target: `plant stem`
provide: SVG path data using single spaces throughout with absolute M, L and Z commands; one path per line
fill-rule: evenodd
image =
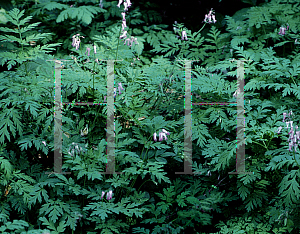
M 295 155 L 295 151 L 293 151 L 294 157 L 294 159 L 300 170 L 300 166 L 297 161 Z

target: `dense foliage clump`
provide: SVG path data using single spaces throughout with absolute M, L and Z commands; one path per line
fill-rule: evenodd
M 215 18 L 214 11 L 207 12 L 201 29 L 194 33 L 181 23 L 174 23 L 172 32 L 167 25 L 162 24 L 159 15 L 153 11 L 141 10 L 129 1 L 78 1 L 74 5 L 65 0 L 54 1 L 42 0 L 25 10 L 25 1 L 14 1 L 14 9 L 1 13 L 0 64 L 4 70 L 0 74 L 0 228 L 1 233 L 237 233 L 299 233 L 300 227 L 300 184 L 299 152 L 300 134 L 298 126 L 300 92 L 299 19 L 299 7 L 296 1 L 274 0 L 268 3 L 243 9 L 231 17 Z M 237 113 L 236 98 L 239 92 L 237 88 L 237 60 L 244 60 L 245 158 L 245 170 L 251 174 L 227 174 L 236 171 Z M 115 171 L 123 174 L 100 174 L 107 170 L 106 122 L 108 113 L 107 92 L 108 60 L 116 60 L 113 65 L 114 82 L 115 148 Z M 192 167 L 194 174 L 174 174 L 184 169 L 185 107 L 190 104 L 185 102 L 185 78 L 187 74 L 187 60 L 192 60 L 192 103 L 216 103 L 212 105 L 192 105 Z M 95 102 L 103 105 L 62 105 L 62 173 L 53 173 L 54 159 L 55 104 L 54 99 L 55 87 L 54 78 L 58 71 L 61 75 L 61 99 L 63 103 Z M 223 21 L 227 32 L 223 34 L 214 24 Z M 60 69 L 54 69 L 58 60 L 62 61 Z M 204 35 L 202 30 L 205 26 L 210 31 Z

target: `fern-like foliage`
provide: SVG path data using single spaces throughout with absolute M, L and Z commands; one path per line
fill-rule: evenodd
M 5 27 L 1 27 L 0 31 L 8 33 L 13 33 L 13 35 L 0 35 L 0 41 L 13 43 L 13 48 L 9 51 L 1 52 L 1 65 L 7 64 L 9 71 L 16 63 L 21 64 L 27 61 L 36 59 L 39 57 L 43 58 L 42 55 L 46 52 L 52 51 L 56 48 L 52 48 L 62 44 L 60 43 L 56 43 L 42 46 L 38 45 L 34 48 L 30 48 L 29 41 L 37 41 L 45 38 L 52 34 L 50 33 L 41 33 L 33 34 L 29 32 L 36 27 L 41 23 L 35 23 L 25 26 L 32 18 L 32 16 L 28 16 L 23 19 L 21 19 L 24 14 L 25 9 L 21 11 L 15 8 L 6 14 L 8 21 L 12 23 L 16 28 L 12 29 Z M 21 44 L 21 49 L 17 46 Z

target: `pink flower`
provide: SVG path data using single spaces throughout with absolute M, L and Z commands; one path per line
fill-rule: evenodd
M 102 191 L 101 199 L 103 199 L 103 196 L 106 194 L 104 193 L 106 192 Z
M 278 135 L 282 129 L 282 127 L 280 126 L 277 131 Z
M 73 35 L 72 39 L 73 37 L 72 46 L 75 47 L 77 42 L 76 35 Z
M 122 35 L 121 34 L 120 39 L 123 39 L 127 37 L 127 35 L 126 37 L 127 31 L 124 31 Z
M 122 20 L 122 31 L 125 31 L 123 30 L 127 27 L 126 23 L 126 20 Z
M 127 2 L 127 6 L 130 7 L 131 5 L 131 4 L 130 0 L 126 0 Z
M 121 83 L 118 83 L 118 86 L 119 94 L 121 94 L 121 90 L 124 90 Z
M 156 143 L 157 139 L 157 134 L 155 132 L 153 135 L 153 139 Z
M 85 55 L 88 51 L 88 56 L 90 56 L 90 50 L 91 50 L 88 46 L 85 53 Z
M 163 131 L 159 133 L 159 141 L 161 141 L 163 140 L 164 137 L 166 141 L 167 139 L 166 134 L 169 135 L 170 135 L 170 133 L 164 129 L 161 130 Z M 154 141 L 157 141 L 157 134 L 155 133 L 154 132 L 153 137 Z
M 128 11 L 128 7 L 129 7 L 127 2 L 124 2 L 124 11 Z
M 289 143 L 289 151 L 291 151 L 293 146 L 293 143 Z M 296 150 L 295 149 L 295 151 L 296 151 Z
M 159 135 L 159 141 L 162 141 L 163 139 L 164 137 L 166 141 L 167 139 L 166 134 L 162 132 L 160 132 Z
M 112 198 L 112 190 L 110 190 L 107 194 L 107 200 L 111 200 Z
M 125 18 L 125 12 L 122 12 L 121 14 L 123 18 L 123 20 L 127 20 Z
M 119 4 L 118 2 L 117 7 L 121 8 L 120 7 L 121 3 L 122 5 L 123 0 L 119 0 Z
M 171 134 L 164 129 L 162 129 L 162 132 L 168 135 L 169 135 Z
M 287 113 L 283 113 L 283 121 L 284 123 Z
M 129 46 L 130 40 L 128 37 L 124 42 L 124 46 L 126 43 L 127 40 L 127 46 Z
M 137 39 L 138 38 L 131 37 L 131 47 L 134 40 L 135 44 L 138 44 Z
M 280 30 L 278 34 L 281 35 L 285 35 L 285 31 L 288 30 L 284 27 L 280 27 Z
M 186 31 L 182 31 L 182 35 L 181 39 L 184 40 L 188 41 L 186 40 L 188 40 L 187 37 Z
M 215 15 L 213 15 L 211 16 L 214 23 L 218 22 L 217 21 L 215 18 Z
M 215 15 L 213 15 L 213 10 L 212 7 L 210 11 L 208 15 L 207 13 L 205 16 L 204 22 L 209 23 L 216 23 L 217 21 L 215 19 Z
M 79 35 L 81 34 L 77 34 L 72 37 L 73 38 L 72 45 L 72 46 L 77 48 L 75 49 L 78 50 L 80 45 L 80 37 L 85 38 L 82 36 Z

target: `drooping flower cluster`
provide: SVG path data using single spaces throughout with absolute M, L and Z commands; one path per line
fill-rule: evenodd
M 107 200 L 111 200 L 112 198 L 112 190 L 108 191 L 110 192 L 107 192 Z M 103 196 L 106 194 L 104 193 L 106 192 L 102 191 L 101 199 L 103 199 Z
M 132 6 L 130 0 L 124 0 L 124 12 L 121 13 L 123 19 L 122 20 L 122 30 L 123 32 L 121 36 L 120 35 L 120 39 L 125 39 L 124 44 L 125 45 L 127 41 L 127 46 L 133 47 L 132 46 L 133 42 L 135 42 L 135 44 L 138 44 L 137 40 L 138 39 L 132 36 L 129 38 L 127 38 L 127 31 L 124 29 L 127 28 L 126 21 L 126 17 L 125 19 L 126 14 L 125 11 L 128 11 L 128 7 Z M 122 5 L 123 0 L 119 0 L 119 2 L 117 6 L 120 8 L 121 3 Z
M 166 141 L 167 139 L 166 133 L 168 135 L 169 135 L 171 134 L 164 129 L 161 130 L 163 131 L 159 133 L 159 141 L 161 141 L 163 140 L 164 137 Z M 153 135 L 154 142 L 155 141 L 157 141 L 157 136 L 156 131 Z
M 289 29 L 289 25 L 287 23 L 287 27 L 281 26 L 279 30 L 279 33 L 277 34 L 281 35 L 285 35 L 285 31 Z
M 207 13 L 205 16 L 204 22 L 209 23 L 215 23 L 218 21 L 215 19 L 215 15 L 213 13 L 213 9 L 212 7 L 210 11 L 208 15 Z
M 75 218 L 76 220 L 75 222 L 76 224 L 78 219 L 80 221 L 83 216 L 83 215 L 77 212 L 75 212 Z
M 233 95 L 234 98 L 237 98 L 238 97 L 238 93 L 239 95 L 241 91 L 240 92 L 240 88 L 238 88 Z
M 127 8 L 131 6 L 131 4 L 130 0 L 124 0 L 124 10 L 126 11 L 129 9 Z M 119 3 L 116 5 L 120 8 L 121 3 L 122 5 L 123 0 L 119 0 Z
M 205 14 L 205 18 L 203 22 L 210 23 L 215 23 L 218 21 L 215 18 L 215 16 L 213 12 L 213 8 L 212 7 L 208 14 Z M 181 31 L 181 40 L 185 40 L 186 41 L 188 40 L 186 30 Z M 173 29 L 175 34 L 179 33 L 179 35 L 180 35 L 180 33 L 177 27 L 176 28 L 177 22 L 176 20 L 174 23 Z M 176 37 L 179 38 L 180 38 L 180 36 L 178 36 Z
M 72 37 L 73 38 L 72 45 L 72 46 L 76 48 L 76 50 L 78 50 L 80 45 L 80 37 L 85 38 L 82 36 L 79 35 L 81 34 L 77 34 Z
M 100 8 L 103 8 L 103 4 L 102 0 L 100 0 L 99 5 Z
M 121 90 L 123 91 L 124 89 L 122 86 L 121 82 L 119 83 L 118 84 L 119 95 L 122 93 Z M 117 94 L 116 93 L 117 88 L 114 88 L 114 96 L 115 98 Z M 104 96 L 104 102 L 106 102 L 106 97 L 108 96 Z
M 294 131 L 293 123 L 294 122 L 290 120 L 290 116 L 293 114 L 292 111 L 290 111 L 288 116 L 289 120 L 290 121 L 286 121 L 286 117 L 287 113 L 283 113 L 283 122 L 286 122 L 287 129 L 291 128 L 289 132 L 288 131 L 289 135 L 288 141 L 289 145 L 289 151 L 292 151 L 293 146 L 295 150 L 295 152 L 297 151 L 296 148 L 300 142 L 300 131 Z M 281 132 L 282 128 L 283 127 L 279 127 L 277 131 L 278 135 Z M 297 125 L 295 130 L 299 129 Z
M 188 41 L 187 36 L 185 29 L 183 32 L 182 30 L 182 35 L 181 40 L 186 40 L 187 42 L 187 39 Z
M 91 48 L 87 47 L 85 54 L 88 53 L 87 56 L 91 56 L 90 55 Z M 94 44 L 93 46 L 94 54 L 96 54 L 96 45 Z M 99 65 L 98 60 L 98 59 L 96 59 L 96 61 Z
M 74 142 L 73 142 L 71 147 L 70 145 L 68 152 L 69 155 L 73 157 L 74 157 L 75 153 L 75 149 L 76 150 L 78 154 L 83 153 L 85 153 L 85 150 L 81 147 L 79 148 L 78 144 Z M 73 150 L 72 147 L 73 146 L 74 146 Z

